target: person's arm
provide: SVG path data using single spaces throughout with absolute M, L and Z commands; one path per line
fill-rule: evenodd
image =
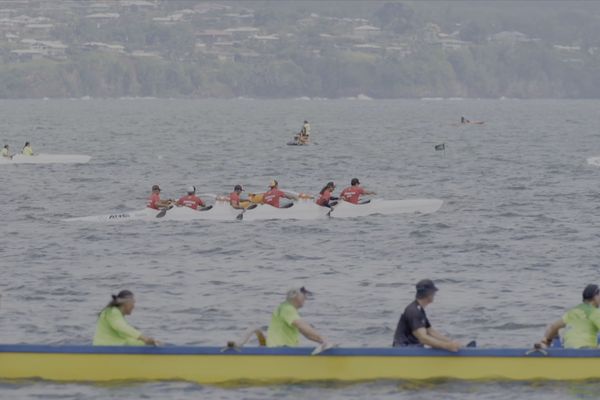
M 298 320 L 293 321 L 292 325 L 296 326 L 300 332 L 305 337 L 310 340 L 318 343 L 322 345 L 325 341 L 313 327 L 309 324 L 301 319 L 296 319 Z
M 198 203 L 201 207 L 205 207 L 205 204 L 202 199 L 198 198 Z
M 450 342 L 453 340 L 445 336 L 439 332 L 430 327 L 431 328 L 427 328 L 427 332 L 428 334 L 436 339 L 443 341 Z
M 239 203 L 239 201 L 230 200 L 230 205 L 235 209 L 240 209 L 242 208 Z
M 551 324 L 546 330 L 543 339 L 538 343 L 545 347 L 549 347 L 551 344 L 553 339 L 557 336 L 559 332 L 562 328 L 566 327 L 566 323 L 561 319 Z
M 363 194 L 366 195 L 376 195 L 376 192 L 367 190 L 363 190 Z
M 427 345 L 433 348 L 442 349 L 449 350 L 447 351 L 457 352 L 461 347 L 460 343 L 452 341 L 441 340 L 435 337 L 428 334 L 427 328 L 423 327 L 413 331 L 413 335 L 418 339 L 421 344 Z
M 288 198 L 286 199 L 297 200 L 299 199 L 299 197 L 294 195 L 283 192 L 283 197 Z

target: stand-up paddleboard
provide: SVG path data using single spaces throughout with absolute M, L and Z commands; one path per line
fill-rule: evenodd
M 596 166 L 600 167 L 600 157 L 591 157 L 587 159 L 587 163 L 590 165 Z
M 346 218 L 359 217 L 377 214 L 384 215 L 390 215 L 408 213 L 415 213 L 426 214 L 436 212 L 441 208 L 443 201 L 438 199 L 420 199 L 394 200 L 374 199 L 369 202 L 364 204 L 354 204 L 344 201 L 340 201 L 331 212 L 330 216 L 336 218 Z
M 19 154 L 14 155 L 12 158 L 0 157 L 0 165 L 5 164 L 81 164 L 88 163 L 91 159 L 91 157 L 86 155 L 72 155 L 50 154 L 42 154 L 44 153 L 30 156 Z

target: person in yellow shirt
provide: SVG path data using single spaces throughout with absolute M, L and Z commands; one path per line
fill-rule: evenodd
M 95 335 L 93 341 L 93 346 L 136 346 L 151 345 L 156 346 L 160 344 L 157 340 L 143 335 L 137 330 L 128 324 L 124 317 L 131 314 L 135 306 L 135 299 L 133 293 L 127 290 L 123 290 L 116 295 L 112 295 L 112 301 L 100 312 L 97 323 Z
M 600 331 L 600 286 L 593 284 L 587 285 L 582 294 L 583 299 L 582 303 L 566 312 L 561 318 L 548 327 L 542 340 L 536 345 L 544 348 L 550 346 L 553 340 L 558 334 L 560 329 L 567 328 L 564 337 L 564 347 L 572 349 L 585 348 L 598 348 L 598 334 Z
M 13 156 L 10 153 L 10 149 L 8 144 L 6 144 L 2 149 L 0 153 L 0 154 L 2 157 L 12 159 Z
M 273 313 L 272 318 L 267 331 L 267 347 L 278 347 L 287 346 L 291 347 L 298 346 L 299 342 L 299 332 L 308 339 L 322 345 L 326 343 L 321 335 L 308 323 L 301 319 L 298 310 L 303 307 L 305 301 L 312 293 L 303 287 L 301 288 L 288 291 L 285 302 L 281 303 Z
M 26 142 L 23 148 L 22 153 L 24 155 L 29 156 L 33 156 L 34 154 L 32 148 L 30 144 L 30 142 Z

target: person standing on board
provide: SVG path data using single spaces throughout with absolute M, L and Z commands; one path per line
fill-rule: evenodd
M 299 142 L 303 144 L 307 144 L 309 141 L 311 132 L 311 128 L 310 125 L 307 120 L 305 120 L 302 128 L 299 135 Z
M 195 195 L 196 191 L 196 186 L 191 186 L 187 188 L 187 195 L 182 197 L 177 201 L 176 205 L 180 207 L 183 206 L 188 207 L 192 209 L 197 210 L 199 206 L 201 207 L 205 207 L 205 203 L 200 198 Z
M 240 196 L 242 191 L 244 191 L 242 186 L 238 184 L 234 188 L 234 190 L 229 196 L 231 208 L 232 207 L 235 209 L 243 209 L 245 208 L 240 205 Z
M 564 335 L 564 347 L 572 349 L 585 348 L 598 348 L 598 334 L 600 331 L 600 311 L 598 307 L 600 306 L 600 289 L 598 285 L 590 284 L 584 288 L 582 295 L 582 303 L 568 311 L 563 315 L 561 319 L 556 321 L 548 327 L 543 338 L 538 345 L 544 348 L 550 346 L 554 338 L 558 336 L 559 330 L 566 327 L 567 329 Z
M 351 186 L 346 188 L 341 192 L 340 197 L 342 199 L 353 204 L 358 204 L 361 196 L 364 195 L 374 195 L 377 193 L 363 189 L 360 185 L 359 179 L 354 177 L 351 181 Z
M 34 155 L 30 142 L 26 142 L 22 150 L 22 154 L 28 156 L 32 156 Z
M 160 200 L 160 194 L 161 190 L 159 185 L 152 185 L 152 193 L 147 202 L 147 207 L 158 210 L 162 208 L 169 207 L 171 206 L 172 200 Z
M 308 323 L 301 319 L 298 310 L 303 307 L 305 300 L 311 296 L 311 292 L 303 287 L 299 289 L 292 289 L 287 292 L 286 301 L 280 304 L 273 313 L 267 332 L 267 347 L 280 347 L 284 346 L 293 347 L 298 346 L 300 333 L 309 340 L 321 344 L 325 343 L 323 337 Z
M 321 206 L 331 208 L 336 205 L 339 198 L 331 196 L 334 190 L 335 190 L 335 186 L 334 182 L 328 182 L 326 186 L 322 189 L 316 203 Z
M 286 198 L 292 200 L 298 200 L 298 197 L 284 192 L 278 189 L 278 183 L 276 180 L 272 180 L 269 185 L 270 189 L 263 195 L 263 203 L 270 205 L 277 208 L 285 208 L 292 207 L 293 203 L 287 204 L 289 205 L 280 206 L 280 198 Z
M 425 313 L 425 308 L 434 301 L 434 297 L 438 289 L 431 280 L 426 279 L 419 281 L 416 285 L 416 299 L 406 307 L 399 321 L 394 336 L 393 347 L 421 347 L 428 346 L 432 348 L 444 349 L 449 351 L 456 352 L 463 346 L 460 343 L 452 340 L 433 329 Z
M 135 306 L 135 299 L 133 293 L 127 290 L 123 290 L 116 295 L 112 295 L 112 299 L 104 309 L 100 312 L 93 341 L 93 346 L 136 346 L 151 345 L 156 346 L 160 344 L 157 340 L 143 335 L 137 330 L 129 325 L 125 319 L 126 316 L 131 314 Z
M 12 159 L 13 156 L 10 153 L 9 145 L 7 143 L 2 149 L 0 153 L 0 154 L 2 157 Z

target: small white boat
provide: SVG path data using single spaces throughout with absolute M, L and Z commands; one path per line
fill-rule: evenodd
M 5 164 L 83 164 L 88 163 L 91 159 L 91 157 L 86 155 L 74 155 L 52 154 L 45 154 L 37 154 L 30 156 L 19 154 L 14 155 L 12 158 L 0 157 L 0 165 Z
M 590 165 L 596 166 L 600 167 L 600 157 L 591 157 L 587 159 L 587 163 Z
M 441 208 L 443 201 L 438 199 L 418 199 L 396 200 L 373 199 L 367 203 L 361 204 L 354 204 L 344 201 L 340 201 L 334 208 L 330 215 L 335 218 L 344 218 L 359 217 L 377 214 L 384 215 L 390 215 L 408 213 L 415 213 L 426 214 L 436 212 Z

